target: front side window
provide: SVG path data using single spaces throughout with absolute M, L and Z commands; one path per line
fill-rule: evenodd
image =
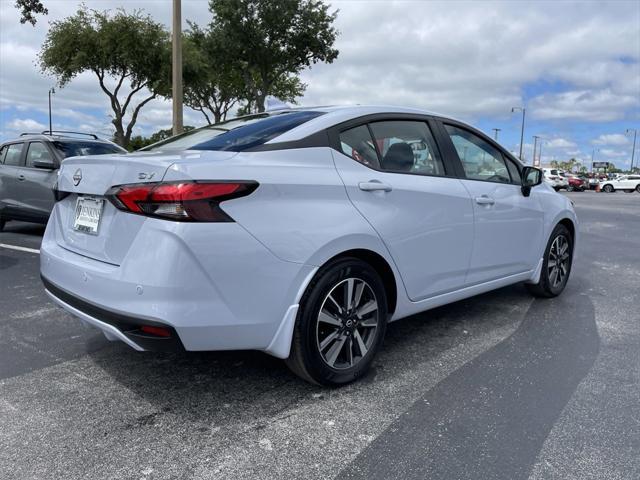
M 7 152 L 5 158 L 5 165 L 10 165 L 17 166 L 21 165 L 21 159 L 22 155 L 23 143 L 14 144 L 8 145 Z
M 445 170 L 429 127 L 424 121 L 382 121 L 370 124 L 375 143 L 381 156 L 380 169 L 396 172 L 428 175 L 445 176 Z
M 446 130 L 452 141 L 462 165 L 467 179 L 489 181 L 503 183 L 511 183 L 511 178 L 504 159 L 499 151 L 491 145 L 477 136 L 463 129 L 449 125 L 445 125 Z
M 26 167 L 33 167 L 33 162 L 36 160 L 48 160 L 52 162 L 54 161 L 49 151 L 43 143 L 39 142 L 31 142 L 28 147 L 26 159 Z

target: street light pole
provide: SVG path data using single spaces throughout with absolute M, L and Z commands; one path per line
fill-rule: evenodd
M 55 90 L 53 87 L 49 89 L 48 94 L 49 117 L 49 134 L 52 134 L 52 111 L 51 94 L 55 94 Z
M 538 153 L 538 167 L 542 166 L 541 165 L 542 153 L 542 147 L 544 143 L 544 141 L 543 139 L 540 143 L 540 145 Z M 535 165 L 535 157 L 534 159 L 534 167 Z
M 593 172 L 593 170 L 594 156 L 596 151 L 599 151 L 599 149 L 594 148 L 592 149 L 591 164 L 591 172 Z
M 173 0 L 173 14 L 172 37 L 172 92 L 173 114 L 173 134 L 176 135 L 183 132 L 183 101 L 182 68 L 182 59 L 181 0 Z
M 522 111 L 521 137 L 520 144 L 520 152 L 519 156 L 520 160 L 524 163 L 523 154 L 523 140 L 524 136 L 525 116 L 525 108 L 523 107 L 512 107 L 511 113 L 512 112 L 513 113 L 518 110 Z
M 533 137 L 534 141 L 534 145 L 532 162 L 532 166 L 536 167 L 536 158 L 537 142 L 540 137 L 541 136 L 534 135 Z
M 491 129 L 495 132 L 494 135 L 494 139 L 497 143 L 498 139 L 498 132 L 502 130 L 499 128 L 493 128 Z
M 632 151 L 632 155 L 631 159 L 630 172 L 633 173 L 633 167 L 634 159 L 636 144 L 637 129 L 627 129 L 625 133 L 629 133 L 633 130 L 634 136 Z

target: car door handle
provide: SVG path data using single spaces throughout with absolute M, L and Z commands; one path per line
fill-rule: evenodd
M 486 195 L 481 195 L 483 196 L 475 197 L 475 202 L 480 205 L 494 205 L 496 201 L 492 198 Z
M 374 180 L 367 182 L 360 182 L 358 185 L 359 188 L 364 191 L 383 191 L 388 192 L 392 190 L 391 185 L 387 184 Z
M 17 177 L 19 181 L 24 181 L 26 177 L 24 176 L 26 175 L 19 174 L 21 175 L 17 175 L 19 176 Z

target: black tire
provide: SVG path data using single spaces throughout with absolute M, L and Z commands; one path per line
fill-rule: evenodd
M 635 189 L 636 192 L 639 193 L 640 193 L 640 184 L 638 184 Z
M 6 220 L 0 217 L 0 232 L 2 232 L 5 226 L 6 222 Z
M 570 186 L 567 186 L 567 192 L 572 192 L 574 191 L 574 187 L 572 185 L 568 185 Z
M 357 380 L 365 374 L 383 343 L 388 315 L 387 301 L 384 286 L 378 273 L 367 263 L 357 258 L 345 257 L 329 263 L 320 269 L 306 290 L 301 300 L 294 329 L 290 356 L 285 362 L 294 373 L 305 380 L 319 385 L 338 386 Z M 360 282 L 365 285 L 360 292 L 357 303 L 348 315 L 346 310 L 338 310 L 338 302 L 330 301 L 329 297 L 343 292 L 342 306 L 345 305 L 349 281 L 358 291 Z M 355 313 L 373 301 L 377 302 L 377 309 L 361 315 Z M 341 326 L 323 322 L 319 318 L 321 311 L 330 313 L 331 322 L 338 321 Z M 331 365 L 331 352 L 337 356 Z M 321 347 L 333 335 L 334 340 Z M 352 317 L 354 322 L 346 327 Z M 329 308 L 337 310 L 329 312 Z M 362 349 L 358 344 L 362 341 Z M 367 322 L 376 326 L 366 325 Z
M 539 282 L 535 284 L 524 284 L 529 292 L 535 296 L 540 297 L 549 298 L 558 296 L 564 289 L 569 278 L 571 271 L 573 256 L 573 238 L 569 230 L 563 224 L 558 224 L 554 229 L 550 237 L 545 251 L 543 264 Z M 549 266 L 550 260 L 559 256 L 553 253 L 552 248 L 559 237 L 565 239 L 567 243 L 567 256 L 564 272 L 560 282 L 556 283 L 558 278 L 552 275 L 553 266 Z M 561 265 L 559 265 L 559 272 L 555 275 L 562 275 Z
M 602 190 L 607 193 L 612 193 L 614 192 L 614 188 L 612 185 L 608 184 L 607 184 L 602 187 Z

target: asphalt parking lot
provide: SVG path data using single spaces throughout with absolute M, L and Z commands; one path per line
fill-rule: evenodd
M 136 352 L 85 327 L 47 300 L 39 279 L 37 253 L 0 247 L 0 479 L 101 478 L 126 479 L 212 478 L 311 479 L 340 478 L 417 479 L 640 479 L 640 194 L 567 193 L 576 205 L 582 234 L 571 279 L 563 296 L 549 300 L 533 299 L 520 284 L 430 311 L 390 325 L 384 348 L 371 373 L 361 382 L 333 390 L 311 386 L 292 376 L 281 361 L 257 352 L 159 354 Z M 0 244 L 38 249 L 43 227 L 11 222 L 0 236 Z

